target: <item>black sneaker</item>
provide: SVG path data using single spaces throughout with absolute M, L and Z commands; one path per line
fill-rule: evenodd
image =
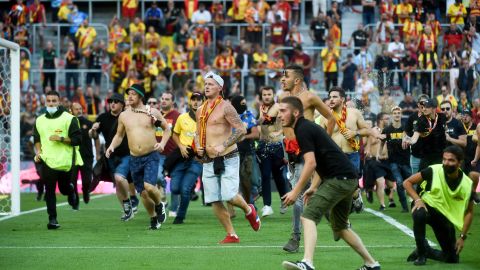
M 425 256 L 418 256 L 418 258 L 414 261 L 414 265 L 418 266 L 425 265 L 427 260 Z
M 475 204 L 480 204 L 480 198 L 476 192 L 474 192 L 472 196 L 473 200 Z
M 71 206 L 73 210 L 78 211 L 79 209 L 79 200 L 77 194 L 75 192 L 71 192 L 73 193 L 68 196 L 68 202 L 70 206 Z
M 369 266 L 365 265 L 361 266 L 358 270 L 380 270 L 381 268 L 381 267 L 378 263 L 374 266 Z
M 88 192 L 84 193 L 83 194 L 83 200 L 85 204 L 88 204 L 90 200 L 90 196 Z
M 137 214 L 138 210 L 139 201 L 137 197 L 138 196 L 131 196 L 130 198 L 132 205 L 132 209 L 134 214 Z
M 125 201 L 123 202 L 124 214 L 121 218 L 121 221 L 127 221 L 133 218 L 134 217 L 134 213 L 132 207 L 130 199 L 129 201 Z
M 183 224 L 184 223 L 184 219 L 179 217 L 175 217 L 174 222 L 173 220 L 173 224 Z
M 155 206 L 155 210 L 157 214 L 157 218 L 160 223 L 164 223 L 166 221 L 167 217 L 167 215 L 165 209 L 166 207 L 164 202 L 160 202 L 160 204 Z
M 161 226 L 160 222 L 159 222 L 157 217 L 152 217 L 151 220 L 150 224 L 150 228 L 148 229 L 152 230 L 156 230 L 160 228 Z
M 54 230 L 60 228 L 60 226 L 56 218 L 51 218 L 50 217 L 49 222 L 47 225 L 48 230 Z
M 289 270 L 313 270 L 316 268 L 312 267 L 305 262 L 299 261 L 295 262 L 287 261 L 283 261 L 282 264 L 283 268 Z
M 396 204 L 394 200 L 392 199 L 390 199 L 389 202 L 389 208 L 395 208 L 396 206 Z
M 379 210 L 380 211 L 384 211 L 385 210 L 385 206 L 384 205 L 380 205 Z
M 369 203 L 373 203 L 373 192 L 370 190 L 366 192 L 366 196 L 367 200 Z
M 299 251 L 300 241 L 300 236 L 297 234 L 292 234 L 292 236 L 285 245 L 284 244 L 283 250 L 288 252 L 291 253 L 295 253 Z
M 415 261 L 418 257 L 418 253 L 417 249 L 416 249 L 412 251 L 407 258 L 407 262 L 411 262 Z

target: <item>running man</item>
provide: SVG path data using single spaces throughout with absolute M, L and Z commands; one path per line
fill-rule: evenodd
M 160 152 L 164 150 L 166 143 L 170 137 L 171 131 L 168 124 L 161 114 L 157 109 L 151 108 L 148 111 L 144 103 L 145 91 L 142 85 L 134 84 L 127 89 L 129 109 L 122 112 L 119 117 L 117 132 L 106 152 L 106 157 L 109 158 L 113 153 L 116 147 L 120 145 L 126 133 L 128 139 L 128 144 L 130 151 L 130 172 L 137 192 L 141 194 L 143 204 L 151 218 L 150 225 L 150 229 L 155 230 L 160 228 L 161 224 L 166 221 L 165 204 L 161 200 L 161 195 L 159 190 L 156 185 L 157 180 Z M 157 143 L 155 135 L 155 126 L 161 126 L 164 132 L 161 143 Z
M 314 269 L 313 262 L 317 236 L 316 224 L 320 222 L 322 216 L 329 212 L 330 221 L 334 234 L 338 235 L 354 249 L 364 259 L 364 265 L 361 269 L 369 270 L 373 269 L 380 270 L 380 265 L 369 253 L 358 236 L 349 226 L 348 218 L 352 201 L 352 197 L 358 185 L 358 176 L 356 170 L 347 157 L 322 127 L 303 118 L 303 106 L 301 100 L 296 97 L 286 97 L 281 101 L 279 115 L 283 126 L 293 128 L 304 159 L 304 167 L 299 179 L 293 190 L 283 197 L 285 205 L 293 205 L 315 171 L 322 179 L 322 186 L 318 178 L 313 178 L 311 185 L 305 192 L 305 198 L 306 206 L 302 215 L 302 222 L 304 231 L 305 251 L 303 260 L 295 262 L 284 261 L 282 264 L 285 269 L 302 270 Z
M 244 125 L 233 106 L 222 98 L 221 94 L 224 84 L 223 79 L 218 75 L 212 72 L 205 74 L 205 96 L 208 100 L 196 111 L 197 127 L 197 135 L 194 142 L 197 154 L 200 158 L 203 165 L 203 174 L 202 178 L 205 194 L 205 203 L 211 203 L 214 213 L 224 228 L 227 234 L 220 244 L 236 243 L 240 242 L 239 238 L 235 232 L 228 212 L 222 201 L 225 201 L 242 209 L 245 213 L 246 217 L 254 231 L 258 231 L 261 225 L 260 220 L 253 205 L 247 204 L 243 198 L 239 193 L 239 172 L 240 160 L 236 143 L 240 141 L 246 133 L 246 129 Z

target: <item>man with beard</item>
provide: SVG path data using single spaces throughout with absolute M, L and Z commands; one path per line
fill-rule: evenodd
M 447 142 L 445 128 L 447 119 L 444 113 L 436 113 L 437 103 L 435 99 L 429 99 L 423 102 L 423 114 L 419 119 L 413 136 L 407 141 L 410 145 L 414 145 L 419 141 L 421 141 L 421 146 L 423 155 L 420 160 L 419 171 L 424 169 L 433 164 L 438 164 L 442 162 L 442 150 L 447 146 Z
M 382 134 L 386 134 L 386 138 L 382 142 L 381 150 L 386 144 L 388 153 L 388 160 L 394 179 L 396 183 L 399 200 L 401 204 L 403 213 L 408 213 L 408 207 L 405 192 L 403 186 L 403 181 L 411 175 L 410 160 L 410 150 L 402 148 L 402 142 L 404 135 L 404 129 L 401 122 L 402 118 L 402 109 L 398 106 L 392 108 L 392 123 L 383 129 Z
M 448 145 L 456 145 L 465 148 L 467 143 L 467 135 L 463 125 L 459 120 L 453 117 L 453 112 L 452 103 L 446 99 L 445 101 L 441 102 L 440 108 L 447 118 L 445 134 Z
M 150 229 L 155 230 L 160 228 L 161 224 L 166 220 L 165 205 L 161 200 L 161 195 L 159 190 L 156 186 L 160 156 L 159 152 L 163 151 L 171 133 L 169 125 L 158 110 L 148 108 L 144 105 L 145 91 L 142 85 L 134 84 L 127 89 L 129 109 L 121 113 L 118 119 L 118 125 L 117 132 L 106 152 L 106 157 L 110 158 L 115 149 L 120 145 L 125 135 L 129 137 L 128 144 L 130 151 L 130 172 L 137 192 L 141 194 L 142 201 L 150 217 Z M 161 126 L 164 131 L 162 141 L 158 143 L 155 136 L 155 126 Z
M 124 210 L 124 214 L 121 218 L 122 221 L 127 221 L 134 217 L 134 215 L 137 211 L 138 201 L 130 176 L 130 155 L 128 147 L 128 141 L 127 137 L 124 137 L 121 143 L 117 148 L 113 155 L 108 160 L 108 166 L 110 171 L 113 175 L 117 197 Z M 98 116 L 96 121 L 92 126 L 89 132 L 89 138 L 98 139 L 99 134 L 102 134 L 105 140 L 105 147 L 109 147 L 117 130 L 118 118 L 125 106 L 124 96 L 115 92 L 107 101 L 110 110 Z M 96 152 L 97 160 L 100 160 L 100 147 L 96 143 Z
M 175 97 L 172 92 L 166 92 L 161 95 L 160 101 L 160 111 L 163 117 L 166 121 L 171 131 L 175 125 L 180 113 L 174 109 L 174 105 Z M 169 155 L 177 148 L 177 144 L 175 142 L 172 136 L 167 142 L 163 151 L 160 151 L 160 159 L 157 179 L 159 180 L 157 184 L 160 189 L 161 193 L 162 201 L 166 199 L 164 197 L 166 186 L 166 182 L 163 171 L 164 170 L 163 166 L 166 158 Z M 179 198 L 178 194 L 171 193 L 171 200 L 169 216 L 176 217 L 176 213 L 178 209 L 179 203 Z M 161 127 L 156 127 L 156 134 L 157 142 L 161 142 L 163 135 L 164 131 Z
M 83 199 L 85 204 L 88 204 L 90 199 L 89 193 L 90 191 L 90 184 L 92 180 L 93 152 L 92 140 L 89 136 L 89 131 L 94 124 L 83 116 L 83 110 L 82 106 L 78 103 L 74 102 L 71 106 L 71 111 L 74 116 L 76 116 L 79 121 L 82 138 L 82 142 L 79 147 L 80 154 L 84 163 L 83 166 L 79 166 L 78 168 L 81 174 L 82 184 Z M 76 205 L 78 206 L 78 198 L 77 181 L 74 181 L 75 191 L 77 196 L 77 201 Z
M 346 105 L 346 95 L 343 89 L 339 87 L 332 87 L 329 92 L 329 99 L 328 104 L 336 120 L 336 125 L 331 136 L 333 140 L 342 150 L 347 156 L 358 173 L 360 172 L 360 156 L 359 152 L 360 146 L 358 137 L 365 137 L 370 135 L 370 130 L 365 122 L 361 112 L 357 109 L 353 108 L 348 108 Z M 353 208 L 358 213 L 363 210 L 363 202 L 358 190 L 354 195 Z M 326 123 L 325 118 L 321 117 L 318 122 L 321 126 L 325 127 Z
M 280 102 L 280 115 L 282 126 L 293 128 L 304 160 L 304 166 L 299 179 L 293 190 L 284 196 L 284 203 L 291 206 L 302 192 L 315 170 L 322 179 L 322 185 L 319 178 L 314 178 L 309 189 L 305 191 L 304 200 L 308 202 L 302 215 L 302 223 L 304 230 L 305 251 L 303 260 L 295 262 L 284 261 L 282 265 L 285 269 L 306 270 L 314 269 L 313 260 L 317 237 L 317 230 L 316 226 L 324 215 L 328 212 L 333 232 L 350 245 L 364 260 L 364 265 L 359 269 L 372 270 L 380 270 L 380 265 L 369 253 L 358 236 L 349 226 L 348 218 L 352 201 L 352 197 L 358 185 L 358 176 L 356 170 L 342 150 L 322 128 L 303 117 L 303 105 L 300 99 L 296 97 L 286 97 Z
M 314 121 L 314 114 L 316 109 L 327 120 L 326 129 L 328 134 L 332 134 L 333 129 L 335 125 L 335 120 L 330 110 L 320 98 L 313 93 L 304 88 L 304 76 L 303 67 L 296 65 L 290 65 L 285 68 L 281 81 L 282 89 L 285 93 L 281 96 L 280 100 L 288 96 L 293 96 L 297 97 L 302 101 L 303 109 L 305 113 L 305 118 L 311 121 Z M 289 127 L 284 127 L 283 129 L 284 139 L 286 150 L 289 155 L 289 163 L 294 164 L 293 171 L 290 172 L 292 176 L 289 181 L 293 189 L 298 181 L 302 167 L 303 160 L 299 154 L 300 153 L 298 144 L 293 129 Z M 283 248 L 286 252 L 297 252 L 300 244 L 300 216 L 303 211 L 303 202 L 301 198 L 295 203 L 293 218 L 293 232 L 291 238 Z M 314 176 L 318 179 L 318 174 Z
M 205 74 L 205 87 L 204 91 L 207 101 L 196 111 L 197 127 L 197 133 L 195 139 L 195 146 L 197 155 L 199 156 L 203 165 L 202 181 L 204 186 L 205 198 L 205 203 L 211 203 L 214 212 L 227 234 L 220 244 L 239 243 L 240 241 L 234 229 L 228 212 L 222 201 L 225 201 L 242 209 L 253 230 L 258 231 L 261 225 L 260 220 L 253 205 L 246 202 L 238 193 L 239 185 L 239 169 L 240 163 L 238 149 L 236 145 L 246 133 L 246 129 L 233 106 L 224 100 L 220 94 L 224 85 L 223 79 L 218 75 L 212 72 Z
M 406 261 L 414 261 L 414 265 L 425 265 L 428 258 L 448 263 L 459 263 L 459 255 L 464 246 L 464 242 L 467 238 L 467 234 L 473 219 L 473 205 L 472 182 L 467 175 L 462 172 L 460 168 L 464 156 L 463 151 L 459 146 L 451 145 L 443 150 L 442 164 L 438 164 L 429 166 L 420 172 L 413 175 L 406 180 L 403 185 L 408 194 L 413 200 L 412 216 L 413 220 L 413 228 L 416 245 L 416 250 L 409 255 Z M 441 251 L 432 249 L 428 244 L 426 237 L 426 227 L 427 223 L 431 226 L 441 247 Z M 415 192 L 414 185 L 419 185 L 421 192 L 419 193 Z M 456 229 L 461 232 L 458 238 L 456 236 Z
M 172 194 L 172 197 L 180 195 L 180 201 L 173 224 L 183 224 L 189 204 L 191 195 L 191 190 L 193 189 L 197 179 L 200 175 L 202 170 L 202 165 L 194 159 L 194 153 L 192 147 L 197 127 L 195 115 L 196 111 L 203 101 L 203 95 L 200 93 L 192 93 L 190 100 L 190 109 L 188 112 L 184 113 L 179 116 L 173 129 L 173 140 L 178 146 L 178 148 L 183 159 L 175 165 L 170 173 L 171 179 L 170 186 Z
M 257 154 L 260 161 L 260 169 L 262 177 L 262 194 L 264 206 L 262 209 L 262 217 L 270 216 L 274 213 L 271 205 L 272 201 L 271 196 L 271 176 L 272 174 L 278 191 L 281 198 L 288 190 L 287 184 L 283 174 L 283 169 L 284 165 L 283 158 L 284 157 L 282 141 L 283 133 L 282 127 L 278 118 L 278 105 L 274 100 L 275 93 L 273 87 L 265 86 L 260 88 L 261 101 L 259 118 L 260 132 L 260 138 L 257 150 Z M 287 209 L 282 205 L 280 209 L 281 214 L 285 213 Z

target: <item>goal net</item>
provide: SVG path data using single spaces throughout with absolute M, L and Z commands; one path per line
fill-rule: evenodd
M 0 38 L 0 215 L 18 215 L 20 211 L 20 113 L 20 48 L 18 44 Z

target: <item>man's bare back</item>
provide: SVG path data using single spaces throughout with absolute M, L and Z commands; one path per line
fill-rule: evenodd
M 241 129 L 245 129 L 245 128 L 234 107 L 229 103 L 223 100 L 217 105 L 208 119 L 206 131 L 206 152 L 209 158 L 214 158 L 218 156 L 223 156 L 235 150 L 237 147 L 235 143 L 232 145 L 226 148 L 219 154 L 215 148 L 215 147 L 223 145 L 232 134 L 232 128 Z M 207 103 L 198 108 L 196 113 L 197 123 L 199 123 L 200 116 L 204 106 L 211 106 Z

